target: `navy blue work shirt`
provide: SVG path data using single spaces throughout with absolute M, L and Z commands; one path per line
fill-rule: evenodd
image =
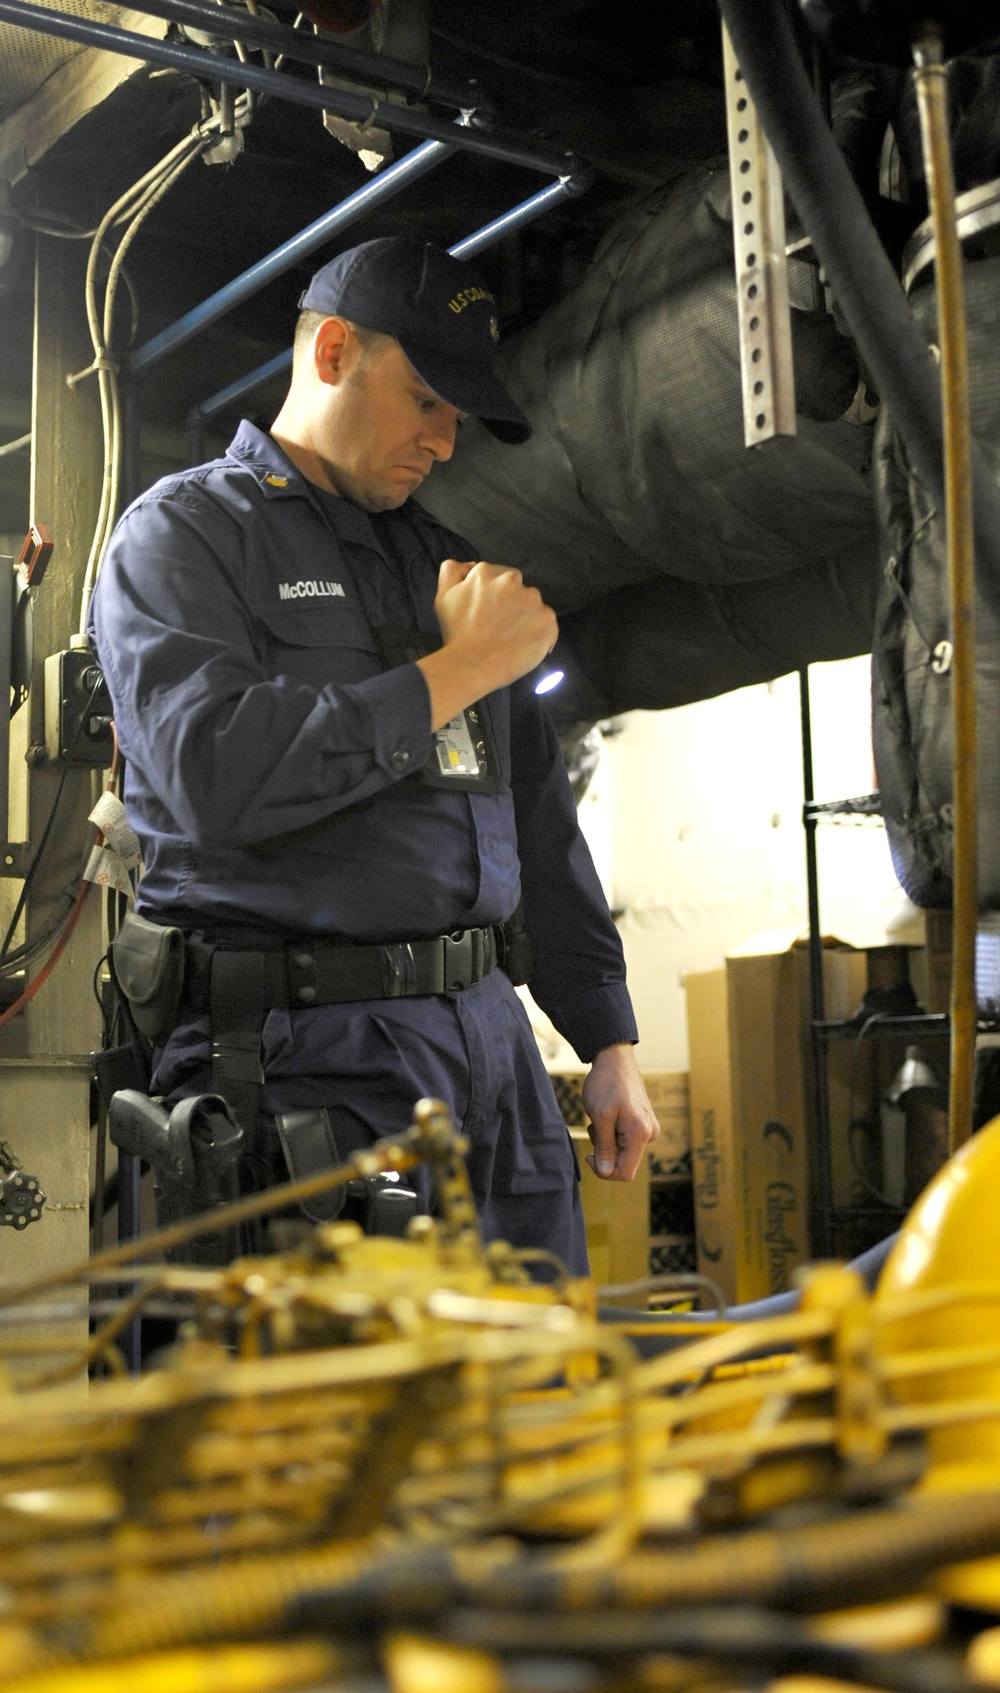
M 492 693 L 483 701 L 498 764 L 496 793 L 445 792 L 420 780 L 432 748 L 429 692 L 416 663 L 385 667 L 375 629 L 418 629 L 439 641 L 433 605 L 441 561 L 475 556 L 471 548 L 410 501 L 396 511 L 372 514 L 307 482 L 268 434 L 244 421 L 223 458 L 162 480 L 130 506 L 112 537 L 93 601 L 88 632 L 109 686 L 126 770 L 126 804 L 145 859 L 136 907 L 147 916 L 231 945 L 266 946 L 309 935 L 369 941 L 413 939 L 506 920 L 522 897 L 535 961 L 532 994 L 585 1062 L 604 1046 L 637 1039 L 620 943 L 584 840 L 552 724 L 527 682 Z

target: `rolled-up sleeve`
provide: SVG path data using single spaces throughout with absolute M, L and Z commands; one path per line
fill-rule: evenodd
M 91 609 L 90 638 L 109 685 L 121 751 L 139 770 L 184 834 L 196 844 L 255 843 L 298 830 L 370 797 L 422 767 L 431 752 L 430 698 L 422 672 L 412 663 L 356 681 L 309 681 L 292 674 L 271 674 L 241 578 L 242 529 L 216 500 L 196 493 L 141 501 L 120 522 L 108 550 Z
M 531 994 L 585 1063 L 604 1047 L 639 1039 L 628 988 L 622 946 L 577 818 L 575 802 L 553 727 L 545 709 L 526 683 L 511 689 L 511 744 L 514 800 L 525 914 L 534 960 Z

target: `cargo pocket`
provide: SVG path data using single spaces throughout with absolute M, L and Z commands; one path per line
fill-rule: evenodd
M 494 972 L 503 1003 L 495 1008 L 499 1038 L 498 1058 L 508 1070 L 499 1091 L 503 1122 L 494 1160 L 494 1192 L 505 1190 L 512 1195 L 553 1193 L 575 1188 L 579 1175 L 574 1148 L 525 1012 L 510 983 L 500 972 Z

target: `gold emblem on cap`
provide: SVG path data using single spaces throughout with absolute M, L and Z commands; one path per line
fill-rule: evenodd
M 495 301 L 492 293 L 478 286 L 474 286 L 460 291 L 448 302 L 448 309 L 458 315 L 471 305 L 478 301 Z
M 496 315 L 490 315 L 489 331 L 494 342 L 499 342 L 500 336 L 500 327 Z

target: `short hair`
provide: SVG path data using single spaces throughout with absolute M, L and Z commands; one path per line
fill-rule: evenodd
M 316 331 L 321 323 L 334 314 L 310 308 L 300 311 L 295 328 L 293 355 L 295 362 L 299 362 L 309 351 Z M 382 344 L 393 338 L 384 332 L 372 329 L 346 319 L 362 347 L 362 362 L 366 361 Z

